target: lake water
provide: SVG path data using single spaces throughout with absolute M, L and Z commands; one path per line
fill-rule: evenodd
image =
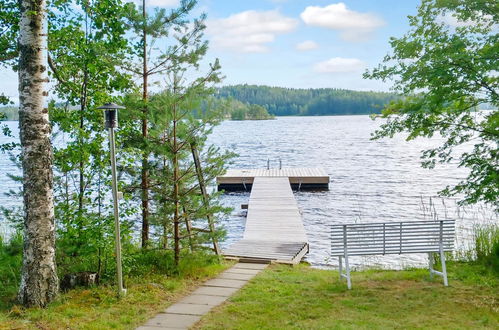
M 431 170 L 420 168 L 420 151 L 438 143 L 438 139 L 427 140 L 423 139 L 407 142 L 402 137 L 374 141 L 370 141 L 370 135 L 380 124 L 366 116 L 337 116 L 333 117 L 283 117 L 267 121 L 227 121 L 216 127 L 208 142 L 238 154 L 231 168 L 265 168 L 269 158 L 272 167 L 278 167 L 280 157 L 283 167 L 323 167 L 331 178 L 330 190 L 321 192 L 296 192 L 295 196 L 303 213 L 303 220 L 310 243 L 310 252 L 306 259 L 315 266 L 325 267 L 338 264 L 329 258 L 329 229 L 331 224 L 359 222 L 404 221 L 431 219 L 428 199 L 432 196 L 433 208 L 439 218 L 453 218 L 457 220 L 457 235 L 460 249 L 467 244 L 473 224 L 477 222 L 498 220 L 491 210 L 483 207 L 457 208 L 455 200 L 449 199 L 444 201 L 434 196 L 448 184 L 454 184 L 466 176 L 466 171 L 451 164 Z M 229 230 L 225 246 L 242 237 L 246 213 L 239 206 L 248 202 L 249 193 L 232 193 L 223 196 L 223 203 L 234 208 L 232 214 L 221 222 Z M 426 256 L 422 255 L 393 256 L 352 258 L 353 266 L 374 266 L 397 269 L 409 266 L 426 265 Z M 0 159 L 0 205 L 14 205 L 18 203 L 5 197 L 3 193 L 10 189 L 16 188 L 16 184 L 6 177 L 6 172 L 17 173 L 17 168 L 3 155 Z M 8 126 L 17 127 L 17 123 L 9 122 Z
M 303 212 L 303 220 L 310 243 L 310 252 L 306 260 L 317 266 L 337 265 L 337 261 L 328 257 L 330 224 L 361 222 L 404 221 L 432 219 L 428 210 L 431 196 L 435 212 L 439 218 L 453 218 L 457 220 L 457 235 L 460 249 L 470 241 L 459 238 L 469 237 L 474 222 L 497 220 L 497 215 L 484 207 L 456 208 L 456 200 L 435 198 L 438 192 L 448 184 L 456 183 L 466 176 L 466 170 L 458 169 L 453 163 L 430 170 L 420 167 L 420 151 L 438 143 L 438 139 L 428 140 L 424 139 L 408 142 L 402 137 L 372 141 L 369 136 L 379 125 L 379 121 L 373 121 L 367 116 L 334 116 L 328 117 L 283 117 L 268 121 L 227 121 L 215 129 L 209 141 L 227 150 L 238 153 L 232 168 L 265 168 L 269 158 L 273 167 L 279 167 L 279 157 L 284 167 L 323 167 L 331 178 L 330 190 L 323 192 L 295 192 L 298 203 Z M 248 202 L 250 193 L 234 193 L 224 196 L 224 203 L 236 208 L 230 218 L 224 221 L 229 233 L 227 245 L 243 236 L 245 213 L 239 206 Z M 393 268 L 426 265 L 426 256 L 422 255 L 393 256 L 354 258 L 353 263 L 357 266 L 366 265 Z

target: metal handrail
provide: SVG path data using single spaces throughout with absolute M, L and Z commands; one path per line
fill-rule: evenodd
M 282 162 L 281 157 L 278 158 L 279 166 L 279 170 L 282 170 Z M 267 162 L 267 170 L 270 170 L 270 160 L 268 157 Z

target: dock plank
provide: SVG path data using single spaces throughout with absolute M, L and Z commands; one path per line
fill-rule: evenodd
M 286 168 L 274 169 L 229 169 L 226 174 L 217 178 L 217 186 L 219 190 L 236 191 L 251 191 L 249 202 L 247 206 L 247 218 L 243 239 L 224 249 L 224 256 L 231 258 L 241 258 L 254 261 L 296 263 L 308 252 L 308 242 L 305 230 L 303 226 L 301 214 L 291 189 L 329 189 L 329 175 L 321 168 Z
M 249 258 L 291 263 L 299 262 L 301 258 L 308 249 L 308 241 L 296 200 L 295 200 L 288 177 L 261 176 L 254 178 L 253 186 L 249 200 L 246 224 L 243 239 L 233 244 L 224 250 L 224 255 L 228 257 Z

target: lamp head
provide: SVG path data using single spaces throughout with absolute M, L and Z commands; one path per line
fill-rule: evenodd
M 121 109 L 125 109 L 125 107 L 118 105 L 114 103 L 107 103 L 100 107 L 97 108 L 105 111 L 105 127 L 108 128 L 116 128 L 118 125 L 117 114 L 117 110 Z

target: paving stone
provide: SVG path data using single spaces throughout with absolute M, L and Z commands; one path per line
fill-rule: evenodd
M 264 269 L 268 266 L 268 264 L 264 264 L 246 263 L 237 263 L 233 268 L 253 269 L 259 270 Z
M 251 274 L 255 275 L 262 271 L 260 270 L 251 269 L 239 268 L 231 268 L 224 272 L 226 273 L 230 273 L 245 274 Z
M 203 286 L 219 287 L 230 288 L 240 288 L 244 286 L 247 282 L 246 280 L 242 280 L 226 279 L 215 278 L 204 283 Z
M 202 315 L 206 314 L 209 310 L 225 301 L 247 283 L 247 281 L 257 274 L 268 265 L 265 264 L 238 263 L 230 269 L 221 274 L 219 277 L 208 281 L 202 286 L 195 290 L 191 295 L 184 298 L 161 313 L 157 315 L 142 326 L 136 329 L 141 330 L 174 329 L 187 329 L 199 321 Z
M 193 294 L 186 297 L 179 301 L 179 303 L 190 304 L 198 304 L 203 305 L 216 306 L 222 303 L 228 299 L 228 297 L 226 296 L 201 295 L 195 294 Z
M 234 288 L 216 287 L 202 286 L 193 292 L 193 294 L 200 294 L 211 295 L 228 297 L 235 293 L 238 289 L 239 288 Z
M 226 272 L 224 272 L 217 277 L 220 279 L 225 279 L 240 280 L 247 281 L 253 278 L 256 274 L 245 274 Z
M 148 327 L 175 328 L 182 328 L 186 329 L 188 328 L 200 320 L 201 316 L 197 315 L 169 314 L 171 313 L 161 313 L 156 316 L 148 321 L 144 326 Z
M 212 306 L 204 304 L 196 304 L 176 303 L 166 308 L 165 313 L 179 314 L 194 315 L 203 315 L 209 312 L 209 311 L 212 307 Z
M 135 329 L 138 330 L 156 330 L 163 329 L 168 330 L 172 330 L 189 329 L 186 327 L 173 327 L 155 326 L 141 326 Z

